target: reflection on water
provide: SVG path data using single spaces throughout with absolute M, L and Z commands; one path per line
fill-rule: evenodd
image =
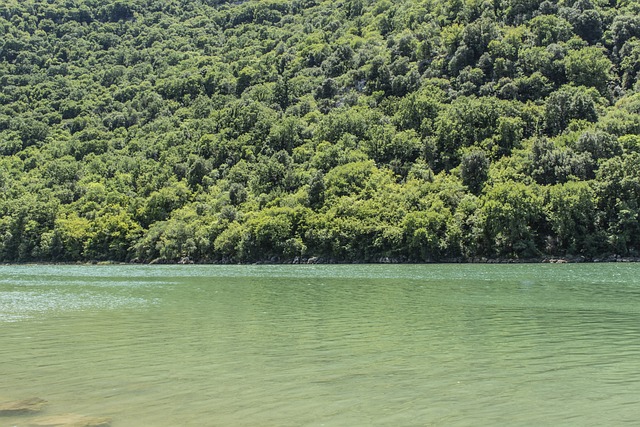
M 637 422 L 640 412 L 640 265 L 596 265 L 254 266 L 30 266 L 0 267 L 0 402 L 38 396 L 50 402 L 44 414 L 72 413 L 113 418 L 113 426 L 155 426 L 446 425 L 618 425 Z M 0 425 L 29 425 L 30 416 L 0 418 Z
M 113 295 L 99 295 L 88 292 L 82 292 L 71 294 L 65 292 L 41 290 L 0 292 L 0 322 L 29 318 L 45 312 L 55 312 L 114 309 L 121 307 L 145 306 L 149 301 L 142 298 L 111 296 Z

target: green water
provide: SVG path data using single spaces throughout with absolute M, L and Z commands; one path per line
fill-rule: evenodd
M 50 402 L 43 415 L 70 413 L 113 418 L 112 426 L 447 426 L 636 425 L 640 420 L 640 264 L 554 265 L 145 266 L 0 266 L 0 402 L 37 396 Z M 0 417 L 0 425 L 28 426 L 34 416 Z

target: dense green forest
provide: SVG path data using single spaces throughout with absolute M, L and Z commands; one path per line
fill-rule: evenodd
M 333 1 L 311 0 L 2 0 L 0 8 L 0 258 L 4 262 L 51 261 L 177 261 L 187 257 L 198 262 L 282 262 L 313 257 L 342 262 L 469 260 L 485 257 L 520 259 L 550 256 L 640 255 L 640 3 L 635 0 L 351 0 Z

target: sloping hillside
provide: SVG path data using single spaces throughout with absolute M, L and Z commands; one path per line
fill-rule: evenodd
M 484 257 L 523 258 L 546 256 L 621 254 L 640 254 L 640 82 L 640 3 L 595 1 L 477 0 L 214 1 L 161 0 L 4 0 L 0 8 L 0 260 L 7 262 L 109 260 L 230 262 L 283 261 L 313 256 L 340 261 L 422 261 Z

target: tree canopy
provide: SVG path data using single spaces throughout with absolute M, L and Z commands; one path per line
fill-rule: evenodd
M 492 2 L 445 0 L 292 0 L 48 0 L 6 0 L 0 8 L 0 261 L 177 261 L 186 257 L 199 262 L 291 261 L 295 258 L 320 257 L 342 262 L 392 260 L 417 262 L 485 257 L 522 258 L 557 256 L 640 255 L 640 6 L 639 2 L 497 0 Z

